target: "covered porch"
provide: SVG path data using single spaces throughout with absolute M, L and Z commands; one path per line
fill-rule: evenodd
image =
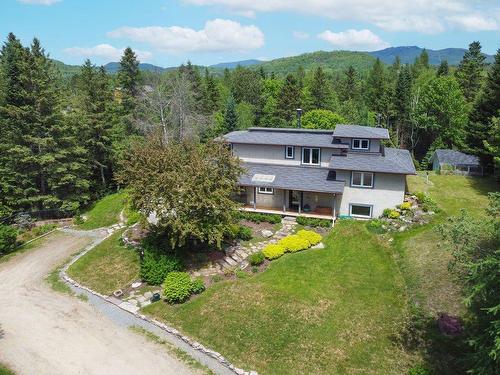
M 289 216 L 300 216 L 323 219 L 335 220 L 336 216 L 336 194 L 319 192 L 291 190 L 287 189 L 266 188 L 254 186 L 241 186 L 241 193 L 234 199 L 244 205 L 240 208 L 243 211 L 284 215 Z

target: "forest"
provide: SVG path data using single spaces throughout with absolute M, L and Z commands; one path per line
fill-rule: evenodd
M 402 64 L 398 58 L 389 66 L 377 59 L 368 69 L 358 70 L 351 65 L 341 71 L 334 71 L 320 65 L 306 70 L 300 65 L 291 71 L 268 71 L 264 69 L 238 67 L 215 75 L 188 62 L 174 70 L 158 73 L 141 71 L 136 54 L 128 47 L 124 52 L 115 75 L 87 60 L 75 74 L 64 77 L 37 38 L 25 47 L 12 32 L 3 44 L 0 55 L 0 216 L 22 211 L 57 210 L 78 213 L 98 198 L 119 187 L 115 177 L 124 154 L 133 142 L 150 134 L 160 134 L 164 141 L 190 139 L 204 143 L 224 133 L 253 126 L 268 127 L 297 127 L 296 108 L 303 109 L 302 127 L 333 129 L 336 124 L 347 123 L 387 127 L 391 135 L 390 146 L 410 149 L 418 169 L 426 169 L 430 155 L 436 148 L 453 148 L 480 156 L 486 171 L 492 174 L 499 161 L 500 50 L 496 55 L 494 63 L 487 65 L 479 42 L 472 42 L 458 66 L 449 66 L 445 60 L 437 67 L 429 64 L 429 56 L 425 50 L 412 64 Z

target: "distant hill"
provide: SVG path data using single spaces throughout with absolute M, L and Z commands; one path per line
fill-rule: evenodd
M 166 68 L 147 63 L 140 63 L 139 65 L 139 69 L 143 71 L 156 72 L 162 72 L 170 68 Z M 108 73 L 117 73 L 119 69 L 119 63 L 117 62 L 112 62 L 105 64 L 104 67 Z
M 402 63 L 413 63 L 416 57 L 418 57 L 424 49 L 417 46 L 402 46 L 400 47 L 392 47 L 377 51 L 371 52 L 367 52 L 372 56 L 377 57 L 386 64 L 392 64 L 397 56 L 399 56 Z M 427 49 L 429 56 L 429 63 L 432 65 L 439 65 L 443 60 L 447 60 L 449 65 L 458 65 L 467 49 L 458 48 L 445 48 L 447 49 L 435 50 Z M 490 63 L 494 61 L 494 57 L 490 55 L 486 55 L 486 62 Z
M 80 71 L 80 66 L 72 65 L 68 65 L 60 61 L 56 60 L 51 60 L 61 73 L 63 77 L 70 77 L 76 74 Z
M 278 75 L 284 75 L 297 70 L 301 65 L 306 70 L 312 70 L 319 66 L 325 70 L 331 72 L 338 72 L 346 70 L 349 66 L 353 66 L 358 72 L 362 72 L 366 71 L 373 65 L 375 58 L 364 52 L 340 51 L 317 51 L 319 52 L 307 53 L 296 56 L 274 59 L 250 67 L 262 67 L 267 72 L 273 72 Z
M 263 61 L 255 59 L 251 59 L 249 60 L 245 60 L 233 62 L 229 62 L 214 64 L 209 66 L 209 68 L 233 69 L 237 67 L 239 65 L 245 67 L 262 63 Z

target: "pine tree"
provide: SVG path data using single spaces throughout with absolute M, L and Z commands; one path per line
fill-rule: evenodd
M 233 131 L 237 129 L 238 123 L 238 116 L 236 110 L 236 104 L 234 99 L 231 95 L 227 101 L 224 116 L 223 127 L 223 131 L 224 133 L 228 133 Z
M 328 80 L 326 75 L 321 67 L 317 67 L 314 72 L 313 79 L 311 83 L 310 92 L 312 99 L 312 109 L 327 109 L 331 93 Z
M 121 89 L 122 101 L 122 105 L 126 113 L 129 114 L 133 112 L 135 108 L 135 98 L 137 97 L 139 90 L 141 76 L 139 68 L 139 62 L 135 53 L 129 46 L 124 51 L 123 55 L 120 61 L 120 65 L 117 76 L 120 89 Z
M 182 64 L 179 68 L 179 72 L 184 75 L 185 75 L 188 80 L 191 84 L 191 88 L 196 110 L 201 112 L 203 108 L 204 104 L 204 93 L 202 80 L 198 69 L 189 61 L 188 61 L 186 65 Z
M 347 70 L 344 73 L 344 77 L 342 83 L 342 91 L 343 101 L 357 99 L 358 95 L 358 76 L 356 71 L 353 66 L 349 66 Z
M 86 60 L 81 69 L 80 73 L 76 78 L 78 90 L 77 104 L 81 115 L 81 125 L 82 131 L 81 138 L 83 147 L 87 150 L 90 165 L 92 166 L 92 183 L 94 192 L 106 190 L 112 178 L 112 165 L 111 161 L 112 157 L 111 134 L 111 107 L 112 97 L 109 83 L 109 79 L 104 68 L 97 69 L 89 60 Z
M 296 80 L 292 74 L 288 74 L 286 78 L 278 98 L 277 107 L 277 116 L 284 120 L 289 124 L 293 124 L 292 123 L 295 118 L 296 114 L 296 109 L 300 107 L 300 103 L 301 93 Z
M 379 114 L 387 115 L 388 110 L 387 83 L 387 78 L 385 74 L 384 68 L 379 58 L 378 57 L 370 72 L 368 77 L 366 91 L 369 108 Z
M 408 136 L 407 131 L 410 124 L 411 102 L 412 78 L 410 68 L 407 64 L 401 68 L 396 86 L 394 97 L 394 106 L 396 114 L 396 130 L 395 128 L 396 138 L 400 145 L 404 145 Z
M 482 73 L 485 67 L 485 56 L 481 51 L 481 46 L 479 42 L 475 41 L 470 44 L 468 50 L 465 54 L 456 71 L 455 76 L 467 101 L 470 103 L 474 101 L 481 87 L 482 81 Z
M 218 110 L 219 106 L 220 95 L 218 87 L 214 77 L 209 73 L 208 69 L 205 69 L 204 85 L 203 104 L 203 110 L 205 114 L 211 114 Z
M 470 115 L 470 124 L 468 131 L 467 144 L 471 151 L 476 155 L 480 155 L 485 165 L 490 166 L 492 162 L 492 157 L 491 153 L 486 151 L 484 145 L 484 140 L 491 138 L 491 130 L 493 126 L 493 118 L 499 116 L 500 110 L 500 50 L 497 50 L 494 62 L 488 73 L 486 83 L 477 100 Z
M 449 68 L 447 60 L 443 60 L 440 64 L 436 73 L 437 77 L 449 75 Z

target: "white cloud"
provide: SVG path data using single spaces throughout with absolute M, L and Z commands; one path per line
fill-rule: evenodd
M 307 33 L 302 31 L 293 31 L 293 34 L 294 38 L 303 40 L 308 39 L 309 39 L 310 35 L 310 34 Z
M 206 22 L 203 29 L 199 30 L 178 26 L 162 27 L 158 26 L 142 27 L 124 27 L 111 31 L 107 35 L 114 38 L 125 38 L 133 41 L 147 43 L 160 50 L 172 53 L 197 52 L 216 52 L 227 51 L 238 52 L 256 49 L 264 46 L 264 35 L 260 29 L 253 25 L 246 26 L 234 21 L 221 19 L 215 19 Z
M 50 6 L 51 5 L 61 1 L 62 0 L 17 0 L 20 2 L 25 4 L 40 5 Z
M 389 31 L 415 31 L 425 33 L 432 33 L 441 32 L 451 28 L 460 28 L 465 30 L 490 29 L 498 29 L 498 22 L 486 17 L 495 14 L 497 21 L 500 7 L 497 1 L 444 0 L 323 0 L 184 0 L 184 2 L 197 5 L 216 6 L 241 14 L 254 15 L 259 12 L 291 11 L 301 14 L 305 13 L 337 20 L 345 20 L 368 23 Z M 470 14 L 476 15 L 477 19 L 471 19 Z
M 383 49 L 389 47 L 390 45 L 368 29 L 357 30 L 353 29 L 348 29 L 348 30 L 336 33 L 328 30 L 318 34 L 318 38 L 322 39 L 337 47 L 348 50 L 359 50 L 370 51 Z
M 124 48 L 116 48 L 108 44 L 100 44 L 93 47 L 74 47 L 65 49 L 64 52 L 72 56 L 83 57 L 87 58 L 94 57 L 100 58 L 104 60 L 111 61 L 118 61 L 123 54 Z M 152 57 L 152 53 L 148 51 L 144 51 L 133 49 L 140 61 L 144 61 L 149 59 Z

